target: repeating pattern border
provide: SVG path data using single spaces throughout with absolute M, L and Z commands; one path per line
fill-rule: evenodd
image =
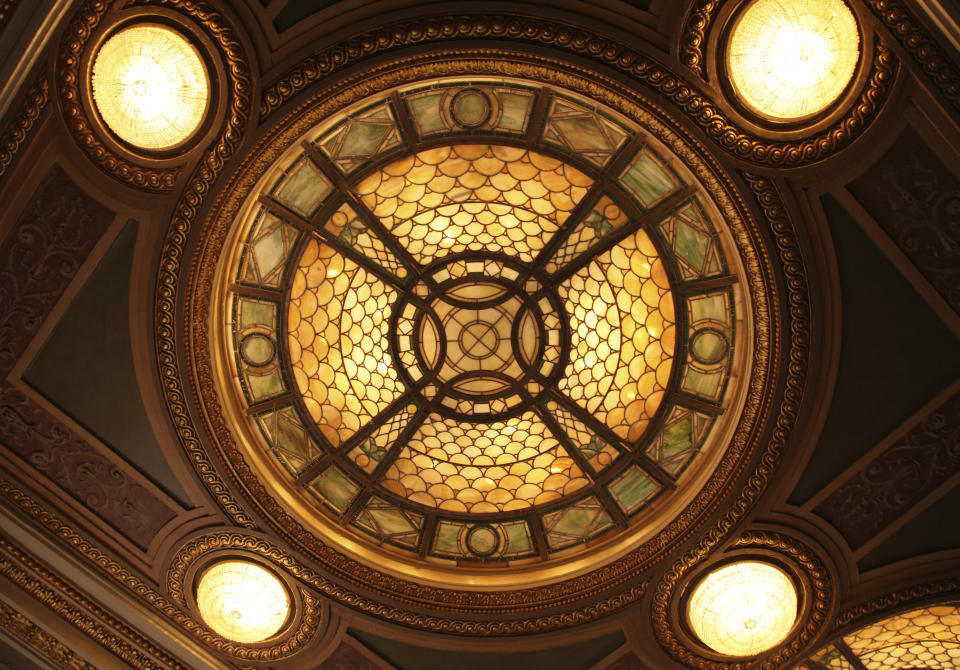
M 28 618 L 0 600 L 0 627 L 42 656 L 59 667 L 75 670 L 97 670 L 97 668 L 79 656 L 57 638 L 45 631 Z
M 43 73 L 45 69 L 42 65 L 39 74 L 25 95 L 17 112 L 7 123 L 0 138 L 0 180 L 4 177 L 13 163 L 16 156 L 28 138 L 36 123 L 49 101 L 49 86 L 47 78 Z

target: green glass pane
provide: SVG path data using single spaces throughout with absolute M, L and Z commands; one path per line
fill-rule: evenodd
M 657 491 L 659 487 L 644 471 L 634 465 L 626 471 L 609 486 L 609 490 L 622 509 L 629 514 L 633 512 Z
M 404 515 L 398 509 L 378 509 L 369 511 L 370 516 L 375 520 L 382 533 L 389 535 L 403 533 L 407 533 L 417 530 Z
M 254 402 L 262 400 L 266 398 L 277 394 L 284 390 L 284 386 L 279 371 L 275 370 L 266 375 L 248 375 L 246 379 L 250 394 Z
M 723 294 L 716 294 L 712 295 L 692 298 L 688 299 L 693 324 L 703 320 L 710 320 L 728 323 L 728 316 L 725 299 Z
M 305 158 L 301 158 L 282 183 L 275 195 L 282 202 L 290 206 L 302 214 L 309 216 L 315 211 L 323 200 L 332 190 L 332 186 L 313 163 Z
M 722 371 L 710 372 L 702 372 L 692 368 L 688 368 L 683 380 L 682 387 L 685 391 L 714 400 L 718 397 L 721 384 L 724 375 Z
M 532 101 L 532 95 L 527 94 L 522 95 L 505 92 L 499 92 L 499 98 L 501 105 L 501 114 L 498 127 L 505 130 L 522 131 L 525 129 Z
M 691 429 L 691 425 L 692 421 L 691 416 L 688 414 L 681 419 L 670 425 L 664 430 L 662 444 L 662 456 L 663 460 L 670 459 L 691 448 L 693 444 Z
M 553 122 L 556 129 L 562 133 L 574 150 L 580 151 L 595 150 L 605 150 L 610 147 L 607 139 L 596 120 L 591 117 L 582 116 L 563 119 L 558 119 Z
M 716 363 L 722 359 L 726 350 L 726 339 L 718 332 L 711 330 L 703 330 L 696 332 L 691 340 L 691 348 L 697 359 L 706 363 Z
M 504 549 L 504 554 L 524 554 L 532 551 L 532 544 L 526 522 L 519 522 L 505 523 L 502 527 L 506 537 L 506 545 Z
M 621 177 L 621 181 L 637 198 L 644 207 L 650 206 L 675 188 L 673 179 L 660 163 L 647 153 L 643 152 L 635 160 Z
M 358 493 L 359 487 L 336 467 L 331 467 L 310 483 L 310 487 L 326 502 L 339 512 L 342 513 Z
M 392 130 L 392 126 L 384 124 L 371 124 L 359 122 L 355 122 L 350 125 L 337 157 L 365 157 L 371 155 L 379 146 L 384 137 Z
M 239 328 L 242 330 L 257 325 L 264 326 L 272 330 L 274 327 L 274 317 L 276 305 L 272 303 L 250 300 L 241 298 L 239 301 L 240 310 Z
M 704 263 L 711 239 L 698 230 L 678 220 L 676 226 L 675 250 L 678 254 L 698 271 L 702 271 Z
M 499 536 L 493 528 L 486 526 L 476 526 L 468 534 L 467 541 L 468 548 L 476 555 L 484 556 L 490 554 L 497 546 L 499 542 Z
M 482 125 L 490 115 L 490 103 L 486 96 L 478 91 L 468 91 L 456 96 L 451 105 L 451 114 L 456 122 L 463 126 L 470 128 Z
M 557 550 L 576 543 L 583 542 L 601 532 L 613 523 L 606 511 L 595 498 L 591 497 L 572 504 L 567 507 L 552 513 L 545 514 L 543 518 L 548 544 L 552 550 Z
M 241 344 L 241 349 L 244 360 L 255 366 L 262 366 L 270 362 L 276 350 L 276 348 L 272 340 L 265 335 L 259 334 L 254 334 L 244 338 Z
M 414 120 L 421 135 L 427 134 L 444 129 L 444 123 L 441 115 L 440 104 L 442 97 L 441 91 L 433 94 L 417 97 L 410 100 L 410 106 L 413 114 Z
M 459 535 L 463 525 L 445 521 L 441 521 L 438 525 L 435 542 L 435 551 L 447 554 L 460 554 L 459 541 Z

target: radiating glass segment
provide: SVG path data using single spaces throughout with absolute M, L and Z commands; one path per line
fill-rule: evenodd
M 852 77 L 860 56 L 859 30 L 854 15 L 843 0 L 754 0 L 745 9 L 732 30 L 726 50 L 727 70 L 735 92 L 745 106 L 764 117 L 777 121 L 788 121 L 803 118 L 824 110 L 842 94 Z
M 798 596 L 794 583 L 784 571 L 772 564 L 756 561 L 738 561 L 713 570 L 694 587 L 687 604 L 687 615 L 690 626 L 703 643 L 718 653 L 731 656 L 753 656 L 772 648 L 781 643 L 791 631 L 797 617 Z
M 167 26 L 156 24 L 138 24 L 122 29 L 107 39 L 94 58 L 91 76 L 91 86 L 94 103 L 103 121 L 120 139 L 142 149 L 163 150 L 174 147 L 191 137 L 201 124 L 210 104 L 210 84 L 206 70 L 198 51 L 182 34 Z
M 308 412 L 325 438 L 333 445 L 339 445 L 398 398 L 403 386 L 390 357 L 387 333 L 391 303 L 395 302 L 396 291 L 367 270 L 319 240 L 310 239 L 300 257 L 293 281 L 286 322 L 288 350 L 295 380 Z
M 533 411 L 512 419 L 476 425 L 431 415 L 418 430 L 385 475 L 382 484 L 386 489 L 421 505 L 456 512 L 488 513 L 517 510 L 557 500 L 587 485 L 589 480 Z
M 289 594 L 280 579 L 271 572 L 255 563 L 243 560 L 230 560 L 216 563 L 203 572 L 197 584 L 196 596 L 197 606 L 203 621 L 218 634 L 232 641 L 247 644 L 262 642 L 275 635 L 287 620 L 290 610 Z
M 592 183 L 592 179 L 564 162 L 540 153 L 520 148 L 494 145 L 452 145 L 424 151 L 392 163 L 361 181 L 355 189 L 366 206 L 418 261 L 424 264 L 450 254 L 466 251 L 500 252 L 529 262 L 564 222 Z
M 664 266 L 652 242 L 643 230 L 638 231 L 601 255 L 560 285 L 559 290 L 567 305 L 571 334 L 570 361 L 559 384 L 560 389 L 622 438 L 631 441 L 639 439 L 658 409 L 670 377 L 675 343 L 673 298 Z

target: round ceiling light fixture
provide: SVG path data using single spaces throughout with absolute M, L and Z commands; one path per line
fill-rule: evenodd
M 690 626 L 703 643 L 715 651 L 728 656 L 752 656 L 773 648 L 784 640 L 792 629 L 797 618 L 797 590 L 791 578 L 781 569 L 768 563 L 750 560 L 727 564 L 711 572 L 695 586 L 687 603 L 687 615 Z
M 755 0 L 744 9 L 731 32 L 726 52 L 726 65 L 731 85 L 740 101 L 751 111 L 773 121 L 796 121 L 813 115 L 825 109 L 841 95 L 852 78 L 860 56 L 860 41 L 856 18 L 843 0 Z
M 287 620 L 291 607 L 289 594 L 280 579 L 264 568 L 250 561 L 238 560 L 229 560 L 216 563 L 204 572 L 197 583 L 196 602 L 203 621 L 212 629 L 223 637 L 236 642 L 249 644 L 263 641 L 275 635 Z
M 91 77 L 91 89 L 96 108 L 106 126 L 122 140 L 139 148 L 154 151 L 168 150 L 182 143 L 192 136 L 201 124 L 210 103 L 210 81 L 199 52 L 180 32 L 160 24 L 137 24 L 122 29 L 107 39 L 94 58 Z

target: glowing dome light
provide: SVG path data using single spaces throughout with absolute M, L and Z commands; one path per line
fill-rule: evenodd
M 107 40 L 95 56 L 91 79 L 93 98 L 104 122 L 121 139 L 143 149 L 162 150 L 176 146 L 191 136 L 202 122 L 210 100 L 210 83 L 199 53 L 191 43 L 175 30 L 156 24 L 139 24 L 121 30 Z
M 787 637 L 797 618 L 797 591 L 790 577 L 780 569 L 770 564 L 756 561 L 742 561 L 726 565 L 708 574 L 694 589 L 688 602 L 687 613 L 689 624 L 698 637 L 708 646 L 719 653 L 732 656 L 752 656 L 774 647 Z
M 783 121 L 800 119 L 823 110 L 839 97 L 851 80 L 859 58 L 859 34 L 855 17 L 843 0 L 756 0 L 745 9 L 732 31 L 727 50 L 727 67 L 734 90 L 743 103 L 753 111 L 775 120 Z
M 289 596 L 281 581 L 269 571 L 254 563 L 240 560 L 218 562 L 203 573 L 197 587 L 197 604 L 203 620 L 209 627 L 222 636 L 233 641 L 243 643 L 254 643 L 263 641 L 277 633 L 287 619 L 290 611 L 290 601 Z

